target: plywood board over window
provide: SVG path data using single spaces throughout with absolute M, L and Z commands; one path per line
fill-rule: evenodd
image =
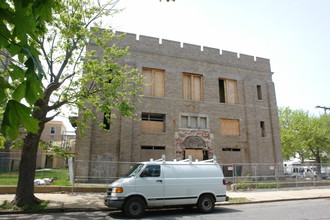
M 203 160 L 203 150 L 201 149 L 185 149 L 185 157 L 186 159 L 190 157 L 188 156 L 191 155 L 193 160 L 197 159 L 198 160 Z
M 224 118 L 220 119 L 220 128 L 221 132 L 219 132 L 223 135 L 227 135 L 238 136 L 240 135 L 240 127 L 239 120 L 237 119 L 222 119 Z
M 225 81 L 227 82 L 227 92 L 228 90 L 227 94 L 228 102 L 230 104 L 235 104 L 239 103 L 236 101 L 238 100 L 237 95 L 237 81 L 235 80 L 229 80 Z
M 165 94 L 165 72 L 164 70 L 148 68 L 143 68 L 143 74 L 146 78 L 145 83 L 149 85 L 150 86 L 146 86 L 144 90 L 144 95 L 149 96 L 154 96 L 163 97 Z
M 165 146 L 141 146 L 140 159 L 140 161 L 148 161 L 152 158 L 153 159 L 158 159 L 162 157 L 162 155 L 165 155 Z
M 203 79 L 202 75 L 201 75 L 185 73 L 183 75 L 183 98 L 186 99 L 192 100 L 199 101 L 203 100 Z
M 142 113 L 140 125 L 141 132 L 164 132 L 165 130 L 165 116 L 164 114 L 150 113 Z

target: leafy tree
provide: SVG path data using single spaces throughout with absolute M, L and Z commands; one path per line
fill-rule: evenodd
M 292 110 L 288 107 L 284 108 L 280 108 L 279 111 L 280 128 L 282 145 L 283 149 L 283 156 L 285 159 L 289 159 L 298 155 L 303 163 L 305 159 L 314 159 L 316 163 L 321 163 L 326 157 L 330 150 L 330 135 L 329 137 L 330 132 L 329 128 L 330 122 L 328 115 L 323 115 L 319 117 L 311 116 L 308 112 L 301 110 Z M 318 167 L 318 172 L 320 172 L 320 167 Z
M 5 65 L 7 74 L 1 74 L 0 95 L 6 103 L 1 132 L 8 138 L 16 138 L 19 134 L 18 129 L 22 124 L 27 131 L 23 142 L 17 189 L 13 204 L 19 206 L 33 206 L 39 204 L 40 200 L 34 196 L 34 182 L 38 146 L 45 123 L 51 120 L 62 111 L 61 107 L 75 105 L 81 109 L 83 113 L 82 120 L 78 122 L 81 128 L 87 128 L 87 122 L 91 119 L 98 121 L 91 108 L 107 113 L 105 116 L 109 123 L 113 112 L 117 110 L 124 116 L 132 116 L 134 109 L 134 101 L 139 98 L 143 77 L 135 70 L 118 64 L 117 60 L 128 54 L 128 48 L 120 48 L 115 45 L 109 46 L 109 41 L 114 42 L 124 37 L 116 35 L 108 29 L 100 29 L 102 20 L 106 15 L 108 20 L 113 14 L 119 12 L 113 8 L 118 1 L 112 1 L 100 4 L 100 1 L 88 0 L 28 0 L 22 1 L 14 0 L 0 3 L 1 29 L 1 34 L 0 48 L 4 48 L 9 52 L 9 56 L 3 53 L 10 65 Z M 86 48 L 90 41 L 99 46 L 99 50 L 86 52 Z M 23 29 L 23 36 L 17 32 Z M 14 36 L 19 35 L 20 39 Z M 19 14 L 23 10 L 24 14 Z M 4 10 L 7 14 L 2 13 Z
M 304 143 L 306 139 L 307 128 L 309 119 L 309 113 L 301 110 L 294 111 L 287 107 L 285 108 L 280 108 L 279 111 L 280 129 L 282 145 L 283 155 L 284 159 L 289 159 L 296 156 L 297 153 L 302 161 L 302 162 L 311 156 L 310 152 L 306 150 Z

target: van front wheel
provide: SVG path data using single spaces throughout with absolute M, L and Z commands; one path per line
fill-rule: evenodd
M 215 201 L 212 195 L 206 194 L 204 195 L 202 195 L 199 199 L 197 205 L 199 210 L 204 213 L 208 213 L 213 211 L 215 206 Z
M 146 205 L 143 199 L 137 197 L 134 197 L 130 198 L 126 201 L 124 206 L 123 209 L 124 213 L 129 217 L 136 218 L 140 217 L 144 214 L 146 207 Z

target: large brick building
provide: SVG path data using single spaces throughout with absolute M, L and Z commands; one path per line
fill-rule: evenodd
M 85 132 L 87 138 L 77 137 L 77 155 L 76 160 L 81 161 L 76 168 L 76 176 L 89 176 L 100 177 L 121 175 L 128 168 L 119 163 L 110 167 L 94 161 L 108 161 L 117 162 L 150 160 L 148 158 L 160 158 L 163 153 L 169 159 L 182 159 L 190 155 L 195 159 L 204 159 L 211 158 L 216 155 L 220 164 L 236 163 L 282 163 L 282 156 L 279 129 L 278 116 L 275 92 L 269 60 L 257 57 L 211 48 L 144 36 L 137 36 L 133 34 L 127 34 L 123 40 L 116 42 L 117 46 L 130 46 L 130 54 L 122 62 L 140 70 L 146 77 L 151 86 L 145 89 L 141 104 L 137 103 L 137 115 L 139 120 L 128 118 L 118 117 L 114 119 L 115 125 L 111 125 L 109 133 L 104 132 L 91 122 L 91 130 Z M 91 43 L 87 50 L 98 50 L 97 46 Z M 250 172 L 247 167 L 241 171 L 246 174 Z M 98 113 L 101 121 L 104 113 Z M 273 172 L 266 169 L 264 173 Z

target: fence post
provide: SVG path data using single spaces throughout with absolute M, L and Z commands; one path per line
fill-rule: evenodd
M 275 163 L 275 176 L 277 187 L 278 190 L 279 188 L 279 183 L 278 172 L 279 174 L 278 169 L 279 167 L 277 163 Z
M 254 163 L 254 168 L 255 166 L 254 172 L 255 170 L 254 174 L 255 178 L 255 186 L 257 190 L 258 188 L 258 182 L 257 169 L 257 163 Z
M 71 157 L 69 157 L 68 160 L 69 174 L 70 178 L 70 182 L 72 185 L 72 191 L 73 191 L 75 183 L 74 167 L 74 159 Z
M 107 189 L 109 185 L 109 175 L 111 168 L 110 170 L 111 165 L 111 161 L 108 161 L 108 163 L 109 163 L 107 167 L 108 167 L 107 175 L 106 180 L 107 178 L 106 184 L 107 182 Z
M 233 162 L 232 166 L 233 172 L 232 172 L 234 183 L 235 184 L 236 184 L 236 180 L 235 169 L 235 165 Z

